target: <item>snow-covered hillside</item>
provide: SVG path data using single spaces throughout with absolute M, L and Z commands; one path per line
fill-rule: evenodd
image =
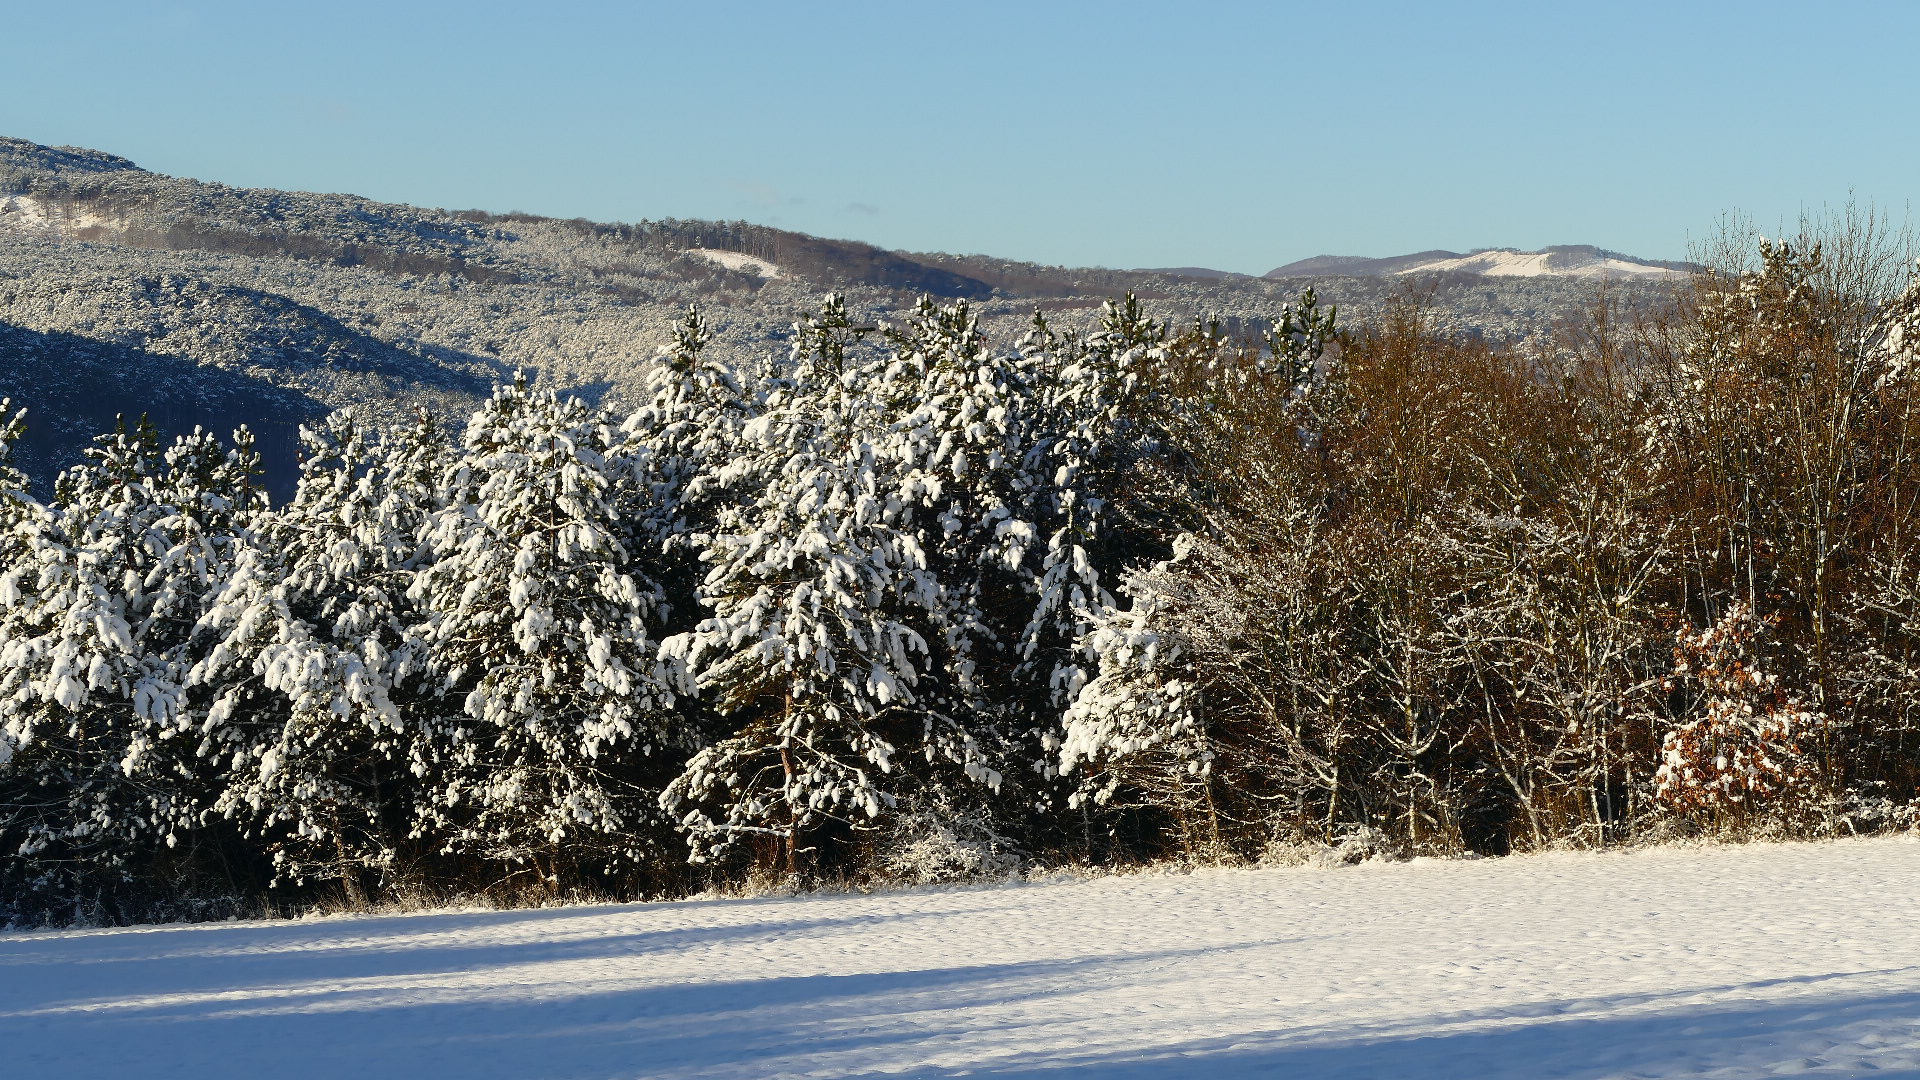
M 31 408 L 33 450 L 21 460 L 43 491 L 115 414 L 151 413 L 169 437 L 202 425 L 225 434 L 238 422 L 290 433 L 325 410 L 352 405 L 382 422 L 403 420 L 424 406 L 455 422 L 472 410 L 488 382 L 524 369 L 541 384 L 618 402 L 635 400 L 654 355 L 690 302 L 707 310 L 717 356 L 744 365 L 784 353 L 793 316 L 837 292 L 867 320 L 894 321 L 921 295 L 970 299 L 990 328 L 1023 333 L 1038 305 L 1060 330 L 1081 329 L 1102 300 L 1131 290 L 1152 298 L 1166 318 L 1204 312 L 1234 327 L 1256 327 L 1310 283 L 1356 327 L 1397 293 L 1393 280 L 1329 267 L 1275 281 L 1203 272 L 1051 267 L 976 256 L 896 252 L 739 222 L 663 221 L 615 224 L 403 206 L 348 195 L 238 188 L 150 172 L 115 154 L 0 137 L 0 340 L 0 396 Z M 1494 341 L 1522 338 L 1585 306 L 1591 282 L 1547 276 L 1452 285 L 1434 298 L 1463 328 Z M 73 367 L 123 373 L 120 382 L 95 380 L 64 400 L 49 392 L 44 371 Z M 265 443 L 269 484 L 279 496 L 290 492 L 296 469 L 289 443 Z M 292 396 L 297 407 L 219 413 L 204 404 L 237 397 L 256 402 Z M 374 371 L 398 361 L 405 370 L 397 379 Z M 266 315 L 298 308 L 292 326 Z
M 1374 277 L 1459 274 L 1501 279 L 1561 280 L 1573 282 L 1606 279 L 1616 282 L 1656 283 L 1663 280 L 1680 278 L 1700 268 L 1692 264 L 1643 259 L 1612 252 L 1590 245 L 1558 245 L 1531 252 L 1508 248 L 1481 249 L 1466 254 L 1437 250 L 1384 258 L 1322 255 L 1288 264 L 1264 275 L 1271 280 L 1324 275 Z
M 1549 249 L 1541 252 L 1524 252 L 1508 250 L 1489 250 L 1458 257 L 1420 263 L 1393 271 L 1398 275 L 1458 272 L 1474 273 L 1490 277 L 1535 277 L 1550 276 L 1584 278 L 1611 277 L 1679 277 L 1685 272 L 1669 266 L 1581 249 Z
M 973 1075 L 1134 1080 L 1151 1077 L 1425 1077 L 1920 1076 L 1920 844 L 1904 839 L 1301 869 L 1203 871 L 969 890 L 0 935 L 0 1036 L 9 1075 L 39 1077 L 792 1077 Z

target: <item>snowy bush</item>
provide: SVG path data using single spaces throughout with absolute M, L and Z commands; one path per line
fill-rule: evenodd
M 1675 659 L 1667 690 L 1686 692 L 1698 702 L 1686 717 L 1663 735 L 1661 764 L 1655 775 L 1657 799 L 1675 812 L 1703 817 L 1714 825 L 1782 816 L 1818 819 L 1829 791 L 1813 749 L 1832 727 L 1826 715 L 1780 684 L 1779 676 L 1764 669 L 1756 651 L 1767 624 L 1747 604 L 1738 601 L 1713 625 L 1698 631 L 1682 630 L 1676 635 Z
M 996 831 L 988 814 L 980 808 L 956 808 L 946 800 L 916 801 L 894 817 L 880 847 L 879 869 L 883 877 L 912 884 L 926 884 L 999 879 L 1018 873 L 1024 862 L 1009 840 Z

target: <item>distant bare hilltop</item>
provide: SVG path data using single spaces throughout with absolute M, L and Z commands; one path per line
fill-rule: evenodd
M 1395 273 L 1374 266 L 1406 260 L 1304 260 L 1261 278 L 1191 267 L 1150 270 L 1057 267 L 977 255 L 902 252 L 735 221 L 656 220 L 625 224 L 389 204 L 351 195 L 241 188 L 154 173 L 112 153 L 0 138 L 0 394 L 31 410 L 22 463 L 42 486 L 118 415 L 150 415 L 165 433 L 248 424 L 259 436 L 276 490 L 291 489 L 298 426 L 347 405 L 380 420 L 423 407 L 456 419 L 517 368 L 546 385 L 614 403 L 630 400 L 681 311 L 697 303 L 716 333 L 715 350 L 752 372 L 782 361 L 791 322 L 834 290 L 864 319 L 885 320 L 921 296 L 970 302 L 988 328 L 1004 333 L 1027 323 L 1037 308 L 1062 330 L 1088 324 L 1103 301 L 1131 290 L 1165 319 L 1221 318 L 1229 329 L 1257 329 L 1308 284 L 1356 323 L 1405 290 Z M 1593 278 L 1560 271 L 1569 264 L 1661 266 L 1580 247 L 1537 253 L 1539 273 L 1472 269 L 1523 253 L 1423 253 L 1407 265 L 1463 260 L 1459 273 L 1437 273 L 1423 294 L 1466 333 L 1510 341 L 1551 325 L 1592 298 Z M 1661 274 L 1621 275 L 1651 298 Z

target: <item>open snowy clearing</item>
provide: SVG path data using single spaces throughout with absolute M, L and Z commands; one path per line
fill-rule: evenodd
M 780 268 L 771 261 L 742 253 L 717 249 L 694 248 L 686 250 L 686 254 L 695 256 L 732 270 L 748 272 L 764 278 L 777 278 L 781 276 Z
M 118 222 L 88 210 L 51 206 L 45 201 L 24 195 L 0 196 L 0 229 L 15 229 L 25 231 L 52 232 L 63 236 L 85 228 L 101 226 L 116 226 Z
M 966 1075 L 1075 1078 L 1218 1077 L 1752 1077 L 1782 1075 L 1920 1077 L 1920 842 L 1892 839 L 1311 869 L 1223 870 L 974 889 L 0 935 L 0 1050 L 8 1077 L 798 1077 Z

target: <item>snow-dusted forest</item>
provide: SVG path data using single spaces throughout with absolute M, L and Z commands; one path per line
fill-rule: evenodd
M 1915 341 L 1920 340 L 1920 287 L 1858 235 L 1762 244 L 1702 276 L 1675 311 L 1624 323 L 1604 307 L 1552 346 L 1506 347 L 1453 334 L 1411 300 L 1351 333 L 1308 292 L 1255 339 L 1165 321 L 1129 295 L 1083 332 L 1034 323 L 1017 340 L 985 332 L 968 302 L 924 302 L 890 325 L 870 324 L 833 298 L 792 328 L 788 358 L 746 365 L 715 356 L 703 315 L 690 309 L 632 407 L 597 406 L 516 380 L 497 387 L 459 431 L 425 412 L 411 425 L 339 411 L 303 430 L 298 489 L 271 503 L 249 434 L 162 439 L 131 418 L 41 498 L 9 471 L 0 512 L 0 913 L 14 924 L 223 914 L 408 897 L 663 897 L 748 881 L 934 881 L 1006 875 L 1024 865 L 1488 853 L 1699 835 L 1817 836 L 1914 824 L 1920 587 Z

